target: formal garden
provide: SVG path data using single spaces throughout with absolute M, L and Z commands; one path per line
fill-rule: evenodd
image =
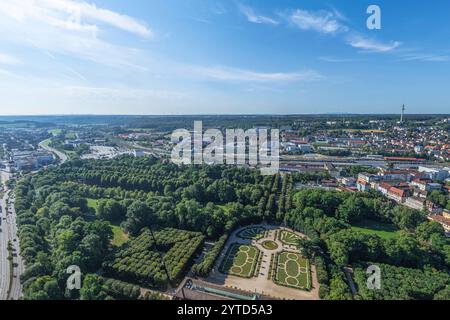
M 242 245 L 235 243 L 230 246 L 224 258 L 220 267 L 220 271 L 225 274 L 227 274 L 245 278 L 251 278 L 258 274 L 259 259 L 262 258 L 261 253 L 255 246 Z
M 285 230 L 281 230 L 279 233 L 279 239 L 283 244 L 288 245 L 292 245 L 296 246 L 298 243 L 299 238 L 300 240 L 300 236 L 292 232 Z
M 258 240 L 264 237 L 265 235 L 266 229 L 262 227 L 248 227 L 238 232 L 237 236 L 242 239 L 257 240 Z
M 298 253 L 292 252 L 282 251 L 284 252 L 277 253 L 273 261 L 275 265 L 275 271 L 273 277 L 274 282 L 280 285 L 293 288 L 305 290 L 310 290 L 311 288 L 310 270 L 309 261 Z

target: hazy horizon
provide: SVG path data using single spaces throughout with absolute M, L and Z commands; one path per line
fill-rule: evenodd
M 187 117 L 202 116 L 200 117 L 209 116 L 218 116 L 216 117 L 225 116 L 279 116 L 281 117 L 286 116 L 356 116 L 399 116 L 401 112 L 397 113 L 282 113 L 231 113 L 213 113 L 209 114 L 205 113 L 177 114 L 122 114 L 118 113 L 114 114 L 97 114 L 93 113 L 89 114 L 50 114 L 0 114 L 0 118 L 25 117 L 73 117 L 94 116 L 105 117 L 112 116 L 135 117 L 143 116 L 156 117 L 181 117 L 185 116 Z M 450 113 L 405 113 L 406 116 L 450 116 Z

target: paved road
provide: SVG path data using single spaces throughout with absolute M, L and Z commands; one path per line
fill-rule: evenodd
M 62 164 L 68 160 L 68 156 L 64 153 L 51 147 L 47 146 L 44 144 L 45 140 L 39 143 L 39 147 L 40 147 L 55 154 L 61 161 Z
M 6 300 L 10 299 L 17 300 L 22 296 L 22 289 L 20 281 L 20 276 L 24 270 L 23 262 L 19 254 L 20 250 L 17 236 L 16 215 L 14 207 L 14 199 L 11 198 L 12 192 L 8 191 L 0 201 L 2 211 L 0 215 L 1 220 L 0 245 L 0 300 Z M 9 254 L 7 248 L 9 242 L 11 242 L 13 246 L 13 250 L 14 254 L 13 263 L 18 265 L 11 270 L 9 260 L 7 259 Z M 3 185 L 5 189 L 5 182 L 9 180 L 10 174 L 4 171 L 0 171 Z M 10 288 L 10 277 L 12 271 L 13 276 L 13 280 Z M 9 202 L 8 206 L 6 205 L 8 200 Z

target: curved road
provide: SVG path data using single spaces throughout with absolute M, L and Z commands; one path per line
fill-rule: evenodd
M 64 153 L 60 151 L 49 146 L 45 145 L 45 141 L 47 140 L 45 140 L 39 143 L 39 147 L 40 147 L 55 154 L 61 161 L 61 164 L 67 161 L 68 160 L 68 156 Z

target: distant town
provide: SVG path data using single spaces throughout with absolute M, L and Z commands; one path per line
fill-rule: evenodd
M 1 299 L 66 299 L 63 284 L 66 264 L 53 259 L 57 253 L 65 259 L 77 259 L 79 245 L 86 259 L 79 262 L 89 274 L 74 298 L 89 299 L 230 299 L 234 300 L 277 299 L 376 299 L 384 297 L 416 298 L 414 291 L 406 282 L 396 292 L 395 273 L 404 271 L 396 266 L 410 267 L 408 277 L 417 272 L 427 298 L 446 298 L 446 276 L 432 292 L 424 287 L 428 280 L 421 268 L 427 260 L 438 268 L 449 262 L 450 219 L 450 115 L 405 115 L 403 108 L 401 115 L 178 116 L 78 116 L 0 117 L 0 170 L 2 179 L 0 211 L 1 248 L 4 253 L 0 258 Z M 280 159 L 279 172 L 272 176 L 259 176 L 257 168 L 246 161 L 245 165 L 174 165 L 169 159 L 174 146 L 171 135 L 177 128 L 190 128 L 197 119 L 203 122 L 205 128 L 231 128 L 279 130 Z M 377 296 L 363 288 L 365 262 L 373 259 L 392 272 L 385 289 Z M 67 247 L 61 239 L 63 232 L 75 232 L 78 223 L 86 224 L 82 238 L 70 240 L 81 244 Z M 93 296 L 88 293 L 94 283 L 102 284 L 102 291 Z M 58 288 L 48 291 L 41 283 L 50 283 Z M 203 141 L 204 148 L 212 141 Z M 375 250 L 372 241 L 379 242 Z
M 448 129 L 450 125 L 450 117 L 438 117 L 414 116 L 408 121 L 403 113 L 399 121 L 393 117 L 384 118 L 353 116 L 310 117 L 303 119 L 290 116 L 277 118 L 276 127 L 281 130 L 281 172 L 316 174 L 321 177 L 313 184 L 309 183 L 310 187 L 314 185 L 326 188 L 336 188 L 341 191 L 360 192 L 376 191 L 397 202 L 418 210 L 427 210 L 430 214 L 430 218 L 440 223 L 450 232 L 450 205 L 443 200 L 450 193 L 450 142 Z M 121 155 L 129 154 L 138 157 L 149 155 L 164 157 L 170 155 L 173 144 L 170 140 L 170 131 L 164 128 L 164 124 L 159 128 L 130 128 L 130 125 L 109 127 L 98 123 L 92 126 L 67 124 L 47 125 L 17 120 L 18 122 L 3 122 L 0 126 L 0 135 L 2 146 L 0 167 L 16 172 L 31 172 L 47 166 L 54 165 L 72 159 L 111 159 Z M 270 129 L 271 125 L 254 125 L 256 129 Z M 135 122 L 134 118 L 125 119 L 131 124 Z M 256 118 L 259 122 L 265 121 L 264 117 Z M 370 172 L 357 172 L 368 168 Z M 149 120 L 153 127 L 154 120 Z

